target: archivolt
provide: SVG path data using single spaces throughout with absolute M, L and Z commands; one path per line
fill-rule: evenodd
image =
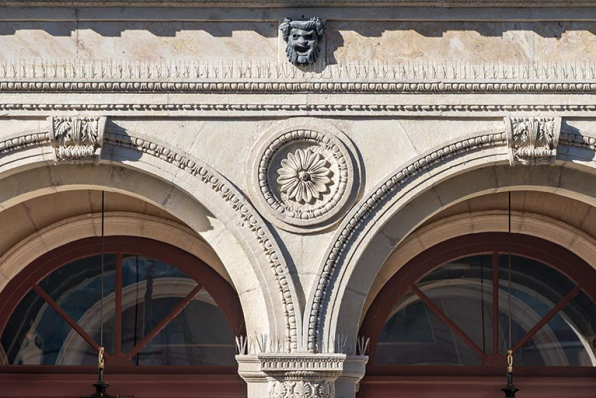
M 484 152 L 490 157 L 489 162 L 485 159 L 479 159 L 480 164 L 507 160 L 507 156 L 504 150 L 507 143 L 505 133 L 498 131 L 480 133 L 467 138 L 448 143 L 442 147 L 421 155 L 391 174 L 358 204 L 347 216 L 333 238 L 318 272 L 319 278 L 309 295 L 304 316 L 304 332 L 305 344 L 310 351 L 316 351 L 321 341 L 326 315 L 332 306 L 329 287 L 333 284 L 339 284 L 338 280 L 351 252 L 369 237 L 369 232 L 382 221 L 391 202 L 408 195 L 421 188 L 416 179 L 425 173 L 430 180 L 444 169 L 457 168 L 450 174 L 472 169 L 473 160 L 463 157 L 479 151 L 478 157 L 482 158 Z M 594 150 L 596 146 L 596 139 L 592 137 L 585 137 L 579 134 L 561 132 L 559 147 L 567 146 Z M 503 149 L 500 153 L 488 151 L 490 148 Z M 453 158 L 463 158 L 458 162 Z
M 217 194 L 221 200 L 222 206 L 226 206 L 238 217 L 241 227 L 246 228 L 260 249 L 276 279 L 281 295 L 281 300 L 284 310 L 286 330 L 289 346 L 292 351 L 298 349 L 298 335 L 301 328 L 301 317 L 296 315 L 296 293 L 288 270 L 279 248 L 267 227 L 259 215 L 245 198 L 227 179 L 199 160 L 176 148 L 152 139 L 112 132 L 106 132 L 105 139 L 105 144 L 134 150 L 160 159 L 171 164 L 208 188 Z M 19 135 L 0 141 L 0 157 L 8 153 L 29 148 L 44 146 L 49 144 L 49 136 L 47 132 L 38 131 Z

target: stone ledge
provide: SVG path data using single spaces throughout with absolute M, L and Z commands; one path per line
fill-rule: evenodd
M 370 0 L 366 1 L 350 0 L 256 0 L 252 1 L 242 0 L 130 0 L 126 1 L 120 0 L 79 0 L 67 1 L 45 0 L 0 0 L 0 6 L 30 7 L 35 6 L 70 7 L 91 7 L 114 6 L 128 7 L 132 6 L 145 7 L 236 7 L 397 7 L 518 7 L 592 7 L 596 5 L 596 0 L 561 0 L 557 1 L 547 0 L 528 0 L 524 1 L 516 0 L 446 0 L 442 1 L 438 0 L 419 1 L 411 0 Z

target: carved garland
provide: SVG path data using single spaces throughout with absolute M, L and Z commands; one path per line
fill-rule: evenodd
M 164 160 L 172 164 L 196 177 L 214 191 L 218 193 L 225 202 L 230 205 L 241 221 L 241 226 L 248 228 L 259 242 L 278 283 L 283 304 L 285 309 L 286 327 L 289 334 L 287 338 L 292 351 L 298 348 L 296 332 L 297 328 L 296 321 L 296 314 L 285 270 L 279 259 L 278 254 L 273 243 L 267 235 L 266 229 L 259 221 L 256 214 L 247 203 L 245 198 L 233 192 L 227 182 L 188 156 L 180 154 L 176 150 L 148 140 L 114 133 L 105 133 L 105 142 L 115 146 L 131 148 Z M 33 133 L 0 141 L 0 156 L 4 153 L 42 145 L 49 143 L 50 137 L 48 133 Z

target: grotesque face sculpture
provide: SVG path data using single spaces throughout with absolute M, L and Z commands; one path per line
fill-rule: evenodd
M 315 63 L 319 54 L 319 41 L 325 28 L 324 22 L 319 18 L 314 17 L 307 21 L 296 21 L 286 18 L 280 26 L 280 31 L 282 32 L 283 38 L 287 43 L 286 52 L 289 60 L 293 65 L 304 66 Z

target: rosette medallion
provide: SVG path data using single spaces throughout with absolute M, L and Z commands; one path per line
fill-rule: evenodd
M 359 169 L 354 159 L 352 146 L 347 137 L 339 130 L 325 126 L 315 126 L 311 124 L 300 124 L 275 130 L 266 134 L 253 151 L 255 163 L 251 165 L 253 172 L 253 183 L 249 184 L 252 196 L 265 217 L 274 224 L 290 231 L 321 230 L 336 222 L 356 197 L 359 177 Z

